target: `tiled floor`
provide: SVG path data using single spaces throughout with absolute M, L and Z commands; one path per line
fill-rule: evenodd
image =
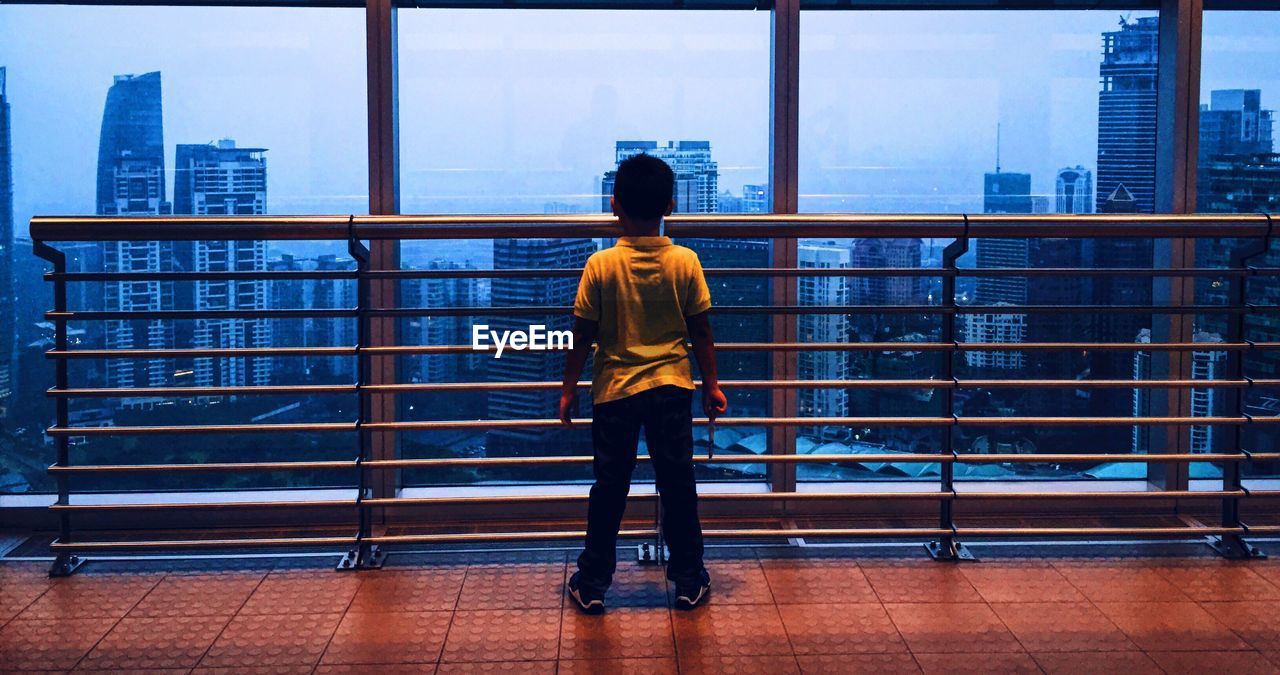
M 769 673 L 964 672 L 1126 673 L 1280 672 L 1280 560 L 1233 563 L 1210 557 L 1142 555 L 1094 557 L 1046 551 L 1046 558 L 985 556 L 979 563 L 941 564 L 899 548 L 892 557 L 831 549 L 720 549 L 708 564 L 714 578 L 711 604 L 693 612 L 673 611 L 662 570 L 623 562 L 604 617 L 583 616 L 566 604 L 561 590 L 572 560 L 565 553 L 543 552 L 476 559 L 417 557 L 371 573 L 336 573 L 319 559 L 285 559 L 285 563 L 207 561 L 194 568 L 183 563 L 92 563 L 71 579 L 49 580 L 42 564 L 0 562 L 0 671 L 299 672 Z

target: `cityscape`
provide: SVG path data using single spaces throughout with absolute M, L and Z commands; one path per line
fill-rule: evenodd
M 270 147 L 241 146 L 238 138 L 181 138 L 167 167 L 162 72 L 117 75 L 105 92 L 97 154 L 95 213 L 102 215 L 256 215 L 271 213 L 267 187 Z M 1035 194 L 1032 174 L 1002 165 L 998 139 L 992 170 L 971 180 L 981 187 L 983 213 L 1149 213 L 1155 210 L 1157 19 L 1144 16 L 1101 35 L 1097 101 L 1098 152 L 1055 171 L 1053 195 Z M 0 462 L 0 492 L 46 490 L 49 446 L 42 433 L 53 407 L 43 395 L 53 371 L 41 354 L 52 346 L 52 327 L 26 299 L 48 297 L 29 243 L 15 238 L 10 112 L 4 66 L 0 66 L 0 335 L 11 340 L 0 359 L 0 404 L 4 410 L 4 460 Z M 1102 275 L 1079 280 L 999 276 L 960 279 L 958 301 L 985 310 L 961 315 L 958 334 L 964 342 L 1152 342 L 1152 316 L 1139 313 L 1078 314 L 1001 312 L 1008 305 L 1151 304 L 1150 279 Z M 1260 89 L 1211 90 L 1200 112 L 1198 210 L 1206 212 L 1272 212 L 1280 205 L 1280 156 L 1274 149 L 1273 118 Z M 91 311 L 330 309 L 354 307 L 356 288 L 350 280 L 279 280 L 82 282 L 71 285 L 70 308 Z M 73 326 L 73 348 L 137 349 L 350 346 L 356 342 L 356 322 L 345 318 L 277 319 L 203 318 L 92 322 Z M 813 342 L 902 342 L 897 352 L 800 352 L 800 379 L 928 379 L 938 372 L 943 355 L 911 350 L 911 342 L 937 341 L 942 326 L 938 314 L 800 314 L 798 339 Z M 77 243 L 65 246 L 70 272 L 330 271 L 355 269 L 344 252 L 282 252 L 261 241 Z M 113 388 L 345 383 L 354 380 L 355 360 L 348 357 L 255 357 L 219 359 L 119 359 L 76 366 L 78 384 Z M 139 396 L 75 401 L 71 414 L 76 425 L 145 424 L 150 420 L 342 421 L 356 404 L 353 398 L 237 396 L 186 400 Z M 768 213 L 772 202 L 768 184 L 725 185 L 709 140 L 615 140 L 614 162 L 642 152 L 661 158 L 675 169 L 677 213 Z M 960 264 L 979 268 L 1150 268 L 1155 254 L 1151 240 L 978 239 Z M 1150 353 L 1016 351 L 967 352 L 956 365 L 960 378 L 1149 379 Z M 957 414 L 1150 415 L 1152 389 L 965 390 L 956 395 Z M 431 278 L 401 281 L 403 307 L 568 306 L 577 284 L 573 277 L 526 279 Z M 405 266 L 434 270 L 575 268 L 609 240 L 523 239 L 482 242 L 486 250 L 406 252 Z M 217 455 L 220 460 L 343 457 L 341 440 L 300 435 L 291 446 L 262 450 L 251 439 L 183 440 L 184 447 L 123 441 L 77 447 L 84 462 L 98 454 L 127 452 L 142 462 Z M 405 456 L 518 455 L 535 446 L 584 455 L 590 442 L 581 430 L 505 430 L 406 434 Z M 498 362 L 481 354 L 405 357 L 400 376 L 407 382 L 559 380 L 563 356 L 517 351 Z M 812 277 L 799 279 L 799 303 L 820 306 L 930 306 L 940 302 L 937 277 Z M 405 419 L 543 419 L 553 416 L 553 392 L 497 391 L 403 395 Z M 798 245 L 799 266 L 806 268 L 937 268 L 941 243 L 929 240 L 808 240 Z M 944 415 L 933 390 L 813 388 L 798 392 L 801 417 Z M 797 453 L 937 452 L 940 432 L 934 428 L 801 428 Z M 1001 428 L 965 430 L 956 441 L 960 452 L 1079 452 L 1080 429 Z M 530 318 L 427 315 L 400 320 L 402 344 L 466 344 L 477 321 L 500 331 L 527 326 Z M 1139 478 L 1141 463 L 1091 465 L 965 466 L 957 478 Z M 770 239 L 684 239 L 708 269 L 771 267 Z M 800 466 L 800 480 L 907 479 L 937 476 L 937 464 Z M 708 280 L 717 306 L 768 305 L 772 296 L 767 277 L 711 276 Z M 712 318 L 718 342 L 769 342 L 771 322 L 765 314 L 721 314 Z M 1087 429 L 1096 450 L 1140 453 L 1150 450 L 1146 427 Z M 751 351 L 722 356 L 721 375 L 724 380 L 769 379 L 769 355 Z M 767 452 L 765 429 L 733 428 L 716 436 L 717 453 Z M 729 390 L 732 416 L 768 416 L 769 400 L 764 390 Z M 1227 315 L 1196 316 L 1195 340 L 1209 344 L 1226 340 Z M 1197 249 L 1200 267 L 1225 266 L 1236 242 L 1203 240 Z M 1196 379 L 1220 378 L 1226 352 L 1203 351 L 1192 355 Z M 1280 320 L 1270 315 L 1249 318 L 1248 340 L 1280 340 Z M 1215 389 L 1192 390 L 1192 414 L 1211 417 L 1225 408 Z M 1213 426 L 1192 428 L 1192 452 L 1212 452 L 1225 447 Z M 1280 415 L 1280 397 L 1265 392 L 1249 396 L 1249 415 Z M 1252 377 L 1280 378 L 1280 358 L 1274 355 L 1246 360 Z M 710 479 L 763 476 L 762 464 L 703 470 Z M 1197 303 L 1225 303 L 1225 286 L 1205 278 L 1197 287 Z M 600 211 L 608 212 L 614 171 L 602 165 L 596 175 Z M 510 473 L 506 481 L 582 479 L 586 473 Z M 438 473 L 405 481 L 472 482 L 471 474 Z M 546 213 L 585 212 L 580 203 L 546 201 Z M 549 312 L 544 322 L 551 331 L 569 327 L 569 315 Z M 1193 478 L 1221 475 L 1209 464 L 1192 464 Z M 1270 301 L 1280 305 L 1280 288 L 1258 282 Z M 282 485 L 285 478 L 267 475 L 251 488 Z M 1261 448 L 1280 441 L 1259 433 L 1249 438 Z M 310 484 L 324 484 L 325 476 L 302 476 Z M 231 488 L 210 478 L 209 488 Z

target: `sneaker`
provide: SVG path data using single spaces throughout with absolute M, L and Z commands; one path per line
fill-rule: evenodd
M 710 577 L 704 570 L 696 581 L 689 583 L 676 582 L 675 605 L 676 609 L 690 610 L 705 602 L 709 596 L 710 588 Z
M 587 614 L 599 614 L 603 613 L 605 606 L 603 593 L 594 590 L 580 585 L 580 578 L 581 572 L 575 572 L 568 581 L 567 588 L 570 596 L 578 606 L 581 611 Z

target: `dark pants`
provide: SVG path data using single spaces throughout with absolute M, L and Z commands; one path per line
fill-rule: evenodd
M 592 428 L 595 484 L 591 487 L 585 548 L 578 560 L 581 585 L 604 591 L 610 586 L 616 565 L 617 534 L 621 525 L 636 459 L 640 431 L 643 426 L 662 506 L 662 526 L 670 552 L 666 577 L 678 583 L 697 583 L 703 571 L 703 539 L 697 509 L 697 497 L 692 455 L 691 390 L 669 385 L 655 388 L 622 399 L 594 405 Z

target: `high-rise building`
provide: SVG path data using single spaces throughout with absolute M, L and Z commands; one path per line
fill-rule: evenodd
M 742 209 L 742 213 L 768 213 L 771 211 L 769 198 L 770 194 L 768 185 L 753 185 L 749 184 L 743 186 Z
M 1200 165 L 1212 162 L 1224 155 L 1250 155 L 1271 153 L 1273 149 L 1273 111 L 1261 108 L 1261 90 L 1237 90 L 1212 90 L 1209 105 L 1201 105 L 1199 127 L 1199 149 Z
M 998 166 L 996 171 L 984 175 L 984 212 L 994 214 L 1031 214 L 1034 210 L 1030 174 L 1001 172 Z M 965 340 L 969 342 L 1025 342 L 1027 329 L 1026 315 L 1021 314 L 980 313 L 964 315 L 963 321 Z M 996 269 L 1024 269 L 1028 267 L 1030 240 L 1023 238 L 986 238 L 975 241 L 976 266 L 981 270 Z M 1027 303 L 1027 277 L 1001 276 L 979 276 L 976 281 L 975 302 L 982 306 L 1023 305 Z M 1024 368 L 1026 356 L 1021 352 L 966 351 L 965 356 L 966 365 L 976 368 L 1003 370 Z
M 15 328 L 16 302 L 13 281 L 13 187 L 10 106 L 6 88 L 6 68 L 0 66 L 0 416 L 7 416 L 14 385 L 13 377 L 16 342 Z
M 1203 380 L 1218 380 L 1224 377 L 1223 371 L 1228 357 L 1225 351 L 1198 351 L 1192 353 L 1192 379 Z M 1219 389 L 1214 387 L 1191 390 L 1191 417 L 1210 417 L 1222 414 Z M 1223 450 L 1217 446 L 1219 429 L 1214 425 L 1197 425 L 1190 428 L 1191 453 L 1205 453 Z M 1147 388 L 1136 388 L 1131 391 L 1134 416 L 1148 416 L 1152 414 L 1151 403 L 1154 390 Z M 1133 380 L 1149 380 L 1152 376 L 1150 352 L 1139 352 L 1133 356 Z M 1150 451 L 1150 427 L 1136 426 L 1132 428 L 1131 452 L 1138 453 Z M 1225 341 L 1220 335 L 1199 331 L 1193 335 L 1193 342 L 1208 345 Z M 1137 335 L 1136 342 L 1146 344 L 1151 343 L 1151 330 L 1144 329 Z
M 993 172 L 984 175 L 984 213 L 995 214 L 1032 214 L 1031 174 L 1000 172 Z M 976 262 L 978 269 L 1026 268 L 1028 263 L 1028 239 L 986 238 L 975 241 Z M 1027 282 L 1026 277 L 986 276 L 977 278 L 975 301 L 980 304 L 1026 304 Z
M 966 343 L 1020 343 L 1026 341 L 1027 325 L 1025 314 L 1001 314 L 993 312 L 963 314 L 962 321 Z M 987 351 L 967 350 L 964 355 L 966 365 L 972 368 L 992 370 L 1017 370 L 1026 367 L 1026 357 L 1024 352 L 1016 351 Z M 1001 304 L 995 304 L 992 308 L 998 310 Z
M 1122 20 L 1118 30 L 1104 33 L 1098 108 L 1098 149 L 1095 180 L 1098 213 L 1149 213 L 1155 210 L 1156 125 L 1159 18 L 1147 17 L 1132 21 Z M 1150 268 L 1153 264 L 1153 242 L 1149 239 L 1101 239 L 1092 242 L 1086 254 L 1085 267 L 1108 268 Z M 1116 306 L 1144 306 L 1152 303 L 1153 291 L 1151 279 L 1111 275 L 1094 277 L 1092 304 Z M 1096 317 L 1096 340 L 1107 342 L 1130 342 L 1151 325 L 1151 316 L 1132 312 L 1112 312 Z M 1091 375 L 1103 379 L 1120 379 L 1132 374 L 1131 356 L 1118 353 L 1096 353 L 1091 356 Z M 1097 390 L 1090 399 L 1094 414 L 1104 415 L 1125 405 L 1125 393 L 1119 390 Z M 1098 443 L 1119 445 L 1125 439 L 1113 429 L 1097 429 Z
M 139 75 L 117 75 L 106 99 L 101 130 L 97 170 L 97 213 L 101 215 L 163 215 L 171 210 L 166 198 L 160 72 Z M 173 272 L 175 258 L 172 242 L 151 241 L 147 242 L 113 242 L 103 245 L 102 266 L 107 272 Z M 105 283 L 104 290 L 105 308 L 110 311 L 157 311 L 174 309 L 174 283 L 149 280 Z M 174 347 L 173 321 L 152 319 L 106 321 L 105 342 L 109 349 L 162 349 Z M 112 359 L 105 364 L 109 387 L 161 386 L 173 380 L 174 367 L 173 359 Z M 85 255 L 84 262 L 92 261 L 92 256 Z
M 852 279 L 850 283 L 851 303 L 855 305 L 926 305 L 926 281 L 922 277 L 904 276 L 860 276 Z M 923 243 L 922 239 L 907 239 L 903 238 L 885 239 L 854 239 L 850 247 L 851 266 L 857 268 L 918 268 L 922 266 Z
M 850 276 L 802 276 L 797 284 L 799 305 L 837 306 L 850 304 Z M 802 342 L 829 343 L 841 343 L 848 341 L 850 330 L 848 314 L 802 314 L 797 319 L 798 340 Z M 797 365 L 799 379 L 816 380 L 847 380 L 849 375 L 850 353 L 846 351 L 800 352 Z M 849 414 L 849 398 L 847 389 L 823 387 L 799 390 L 798 407 L 800 416 L 819 417 L 843 417 Z M 849 268 L 851 259 L 849 247 L 829 242 L 825 243 L 801 243 L 798 248 L 798 267 L 808 269 Z M 821 428 L 809 430 L 817 438 L 842 430 Z
M 298 310 L 303 309 L 340 309 L 356 307 L 356 282 L 352 279 L 327 278 L 323 279 L 274 279 L 267 285 L 270 309 Z M 350 347 L 356 344 L 358 327 L 356 319 L 349 317 L 308 317 L 275 320 L 271 328 L 272 347 Z M 347 356 L 308 356 L 277 359 L 273 364 L 271 381 L 295 382 L 302 378 L 315 382 L 350 382 L 354 379 L 356 358 Z M 312 258 L 298 258 L 288 253 L 267 262 L 267 270 L 284 272 L 347 271 L 354 269 L 354 261 L 348 258 L 327 254 Z
M 358 306 L 357 283 L 354 279 L 335 279 L 312 279 L 306 282 L 303 301 L 307 308 L 326 309 L 348 309 Z M 305 320 L 305 338 L 307 346 L 351 347 L 357 344 L 359 327 L 357 319 L 349 317 L 310 317 Z M 356 378 L 357 359 L 353 357 L 319 357 L 314 360 L 313 373 L 326 376 L 336 381 L 350 382 Z M 314 269 L 323 272 L 352 271 L 355 267 L 355 262 L 349 258 L 328 254 L 317 256 L 314 262 Z
M 669 141 L 663 146 L 654 141 L 617 141 L 615 148 L 616 163 L 639 154 L 647 154 L 661 159 L 670 165 L 675 175 L 675 211 L 681 213 L 715 213 L 719 211 L 718 198 L 718 166 L 712 159 L 710 141 Z M 603 212 L 610 212 L 609 199 L 612 193 L 615 171 L 605 172 L 602 182 Z
M 1122 20 L 1118 31 L 1103 33 L 1103 58 L 1100 68 L 1101 89 L 1099 94 L 1097 180 L 1098 211 L 1103 212 L 1103 201 L 1122 185 L 1134 197 L 1137 212 L 1154 212 L 1157 75 L 1159 18 L 1145 17 L 1131 22 Z
M 232 140 L 224 139 L 215 143 L 200 145 L 178 144 L 176 154 L 174 203 L 176 213 L 194 215 L 260 215 L 266 213 L 266 150 L 262 148 L 238 148 Z M 266 242 L 245 240 L 196 241 L 192 247 L 193 269 L 198 272 L 262 271 L 267 269 Z M 201 318 L 195 322 L 194 345 L 198 348 L 264 348 L 272 345 L 272 324 L 269 319 Z M 238 280 L 200 280 L 195 282 L 194 309 L 201 311 L 261 310 L 269 306 L 268 283 L 263 279 Z M 241 359 L 198 358 L 195 363 L 195 380 L 197 387 L 263 385 L 270 382 L 273 363 L 272 357 L 252 357 Z
M 493 242 L 493 269 L 540 269 L 581 268 L 596 249 L 595 241 L 588 239 L 537 238 L 533 239 L 498 239 Z M 579 280 L 573 277 L 495 278 L 492 284 L 492 304 L 496 307 L 519 307 L 542 306 L 562 308 L 573 304 Z M 564 354 L 560 352 L 507 351 L 499 359 L 487 354 L 489 379 L 495 382 L 557 381 L 563 376 Z M 493 419 L 545 419 L 556 415 L 557 394 L 552 390 L 491 391 L 488 397 L 488 416 Z M 504 429 L 490 432 L 487 438 L 488 452 L 499 455 L 542 454 L 549 447 L 568 447 L 558 442 L 568 439 L 561 430 L 531 429 Z M 496 316 L 486 322 L 492 331 L 528 331 L 531 324 L 542 323 L 548 331 L 570 330 L 571 314 L 555 308 L 545 316 Z M 582 414 L 589 410 L 584 396 Z
M 431 308 L 466 307 L 481 307 L 489 304 L 488 287 L 491 280 L 472 278 L 428 278 L 402 281 L 401 292 L 405 306 Z M 436 315 L 428 314 L 408 320 L 406 329 L 413 344 L 442 346 L 470 344 L 474 325 L 487 321 L 481 317 Z M 443 354 L 422 356 L 415 359 L 417 380 L 424 382 L 458 382 L 481 374 L 492 356 L 481 351 L 464 354 Z M 475 270 L 472 264 L 436 258 L 427 263 L 425 270 Z
M 1280 210 L 1280 154 L 1274 153 L 1272 112 L 1261 108 L 1261 92 L 1256 90 L 1212 91 L 1210 107 L 1201 111 L 1200 158 L 1197 175 L 1197 211 L 1217 213 L 1274 213 Z M 1230 266 L 1233 253 L 1253 240 L 1225 239 L 1203 239 L 1197 241 L 1197 266 L 1214 268 Z M 1280 317 L 1270 313 L 1251 313 L 1244 317 L 1244 334 L 1235 338 L 1259 342 L 1280 341 Z M 1264 350 L 1244 355 L 1243 375 L 1255 379 L 1272 379 L 1280 376 L 1280 354 Z M 1265 307 L 1280 302 L 1280 283 L 1275 278 L 1262 276 L 1245 281 L 1250 303 Z M 1197 286 L 1197 302 L 1210 305 L 1234 302 L 1233 291 L 1239 280 L 1213 284 L 1206 280 Z M 1246 434 L 1245 441 L 1251 449 L 1274 447 L 1280 442 L 1280 431 L 1264 426 Z M 1229 316 L 1208 314 L 1198 317 L 1197 327 L 1210 334 L 1229 335 Z M 1259 267 L 1280 266 L 1280 256 L 1274 248 L 1252 262 Z M 1205 440 L 1202 435 L 1212 432 L 1209 427 L 1193 427 L 1193 442 L 1207 443 L 1212 447 L 1212 438 Z M 1194 394 L 1210 395 L 1211 390 L 1195 390 Z M 1251 413 L 1276 414 L 1265 408 Z
M 1080 214 L 1093 213 L 1095 206 L 1093 191 L 1093 177 L 1092 172 L 1078 165 L 1074 167 L 1061 168 L 1057 173 L 1055 190 L 1056 198 L 1056 212 L 1064 214 Z

